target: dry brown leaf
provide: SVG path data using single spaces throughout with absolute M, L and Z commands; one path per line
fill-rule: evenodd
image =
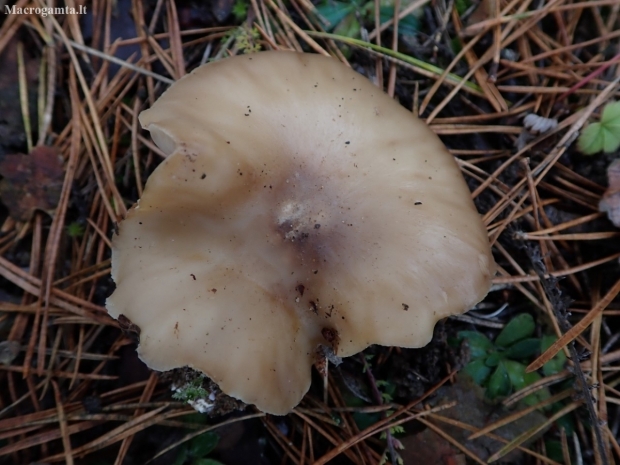
M 29 155 L 21 154 L 13 154 L 5 156 L 0 162 L 0 174 L 5 178 L 0 181 L 0 198 L 7 207 L 12 218 L 19 221 L 28 221 L 32 216 L 35 210 L 42 210 L 51 214 L 56 207 L 62 190 L 64 173 L 62 159 L 55 148 L 43 146 L 34 148 Z

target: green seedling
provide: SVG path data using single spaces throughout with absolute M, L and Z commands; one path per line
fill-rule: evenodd
M 178 455 L 172 465 L 223 465 L 220 461 L 205 457 L 211 453 L 216 446 L 219 440 L 219 436 L 216 434 L 211 432 L 207 432 L 192 439 L 188 442 L 182 445 Z
M 475 331 L 462 331 L 458 333 L 459 340 L 466 343 L 470 350 L 471 359 L 464 370 L 476 383 L 486 389 L 485 394 L 488 399 L 493 400 L 510 394 L 532 384 L 541 379 L 541 375 L 536 372 L 529 373 L 525 372 L 528 361 L 551 345 L 555 339 L 552 335 L 539 338 L 532 337 L 535 330 L 535 322 L 530 314 L 519 314 L 508 323 L 493 342 L 483 334 Z M 543 374 L 547 376 L 554 374 L 562 370 L 566 361 L 565 353 L 561 352 L 542 368 Z M 524 400 L 525 404 L 532 405 L 549 397 L 550 393 L 547 388 L 543 388 L 528 396 Z
M 606 105 L 604 108 L 599 122 L 589 124 L 582 132 L 578 140 L 578 149 L 586 155 L 592 155 L 601 151 L 608 153 L 615 152 L 620 146 L 620 102 L 614 102 Z

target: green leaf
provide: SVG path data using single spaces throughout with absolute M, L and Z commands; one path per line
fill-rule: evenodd
M 534 332 L 535 328 L 535 323 L 533 317 L 529 314 L 524 313 L 516 316 L 506 325 L 495 340 L 495 344 L 500 347 L 507 347 L 521 340 L 531 336 Z
M 459 15 L 460 16 L 464 14 L 467 9 L 471 6 L 471 2 L 468 0 L 456 0 L 455 3 L 455 7 Z
M 326 2 L 316 7 L 316 12 L 325 20 L 327 29 L 332 31 L 348 14 L 355 12 L 356 4 L 352 2 Z
M 551 459 L 559 463 L 564 463 L 563 449 L 561 442 L 557 440 L 545 440 L 545 447 L 546 457 Z M 569 463 L 565 465 L 570 465 Z
M 369 427 L 378 422 L 381 418 L 380 414 L 376 413 L 371 413 L 353 412 L 353 418 L 355 422 L 357 427 L 361 430 L 363 430 Z
M 493 349 L 493 343 L 483 334 L 479 332 L 473 331 L 460 331 L 458 334 L 459 339 L 464 340 L 467 344 L 470 350 L 471 358 L 474 359 L 480 358 L 486 356 L 488 352 Z
M 206 415 L 196 412 L 185 415 L 184 414 L 181 418 L 183 421 L 194 425 L 199 424 L 206 425 L 209 421 L 209 417 Z
M 249 3 L 247 0 L 236 0 L 233 5 L 232 12 L 236 22 L 242 22 L 247 16 L 247 14 Z
M 507 360 L 503 362 L 506 369 L 511 384 L 514 391 L 518 391 L 540 380 L 541 376 L 537 372 L 525 373 L 526 367 L 524 364 L 511 360 Z M 526 405 L 534 405 L 551 396 L 548 388 L 542 388 L 527 396 L 523 400 Z
M 361 1 L 357 0 L 345 2 L 333 1 L 328 0 L 316 6 L 316 12 L 323 21 L 328 31 L 333 31 L 345 37 L 358 37 L 361 29 L 360 21 L 366 22 L 374 19 L 374 2 L 368 2 L 362 5 Z M 415 35 L 419 30 L 419 21 L 412 13 L 399 20 L 399 33 L 406 35 Z M 380 7 L 379 14 L 381 23 L 388 21 L 394 17 L 394 7 L 388 5 Z
M 406 432 L 405 428 L 401 425 L 398 425 L 391 428 L 390 427 L 390 432 L 395 435 L 398 434 L 402 434 Z
M 556 420 L 555 423 L 559 429 L 564 429 L 569 437 L 575 432 L 576 426 L 572 415 L 567 414 Z M 551 405 L 550 408 L 550 413 L 553 414 L 557 413 L 557 412 L 566 405 L 563 403 L 559 402 Z
M 505 368 L 511 385 L 513 386 L 514 390 L 519 390 L 526 386 L 525 376 L 525 372 L 526 366 L 516 361 L 506 360 L 502 364 Z
M 78 238 L 82 237 L 85 231 L 85 229 L 83 225 L 78 222 L 71 222 L 66 228 L 67 234 L 72 238 Z
M 360 36 L 361 26 L 355 14 L 356 13 L 349 13 L 335 28 L 333 33 L 346 37 L 355 38 Z
M 181 449 L 180 448 L 179 453 L 173 463 L 173 465 L 182 465 L 184 464 L 188 454 L 188 452 L 187 448 L 184 444 Z
M 215 448 L 219 440 L 219 436 L 212 432 L 207 432 L 192 439 L 189 444 L 189 452 L 192 457 L 199 458 L 205 457 L 207 455 Z
M 601 118 L 601 122 L 606 126 L 616 125 L 620 125 L 620 102 L 614 102 L 606 105 L 603 110 Z
M 620 146 L 620 102 L 613 102 L 605 106 L 602 113 L 600 122 L 589 124 L 582 132 L 578 141 L 578 149 L 587 155 L 592 155 L 602 150 L 607 153 L 615 152 Z
M 506 357 L 516 360 L 523 360 L 533 356 L 533 355 L 537 354 L 540 348 L 540 338 L 527 338 L 517 342 L 509 347 L 508 348 L 505 353 Z
M 206 458 L 202 458 L 196 460 L 192 462 L 192 465 L 225 465 L 219 461 L 214 459 Z
M 488 377 L 492 369 L 486 365 L 482 359 L 472 361 L 465 366 L 464 370 L 473 380 L 478 385 L 482 386 Z
M 592 155 L 602 150 L 603 146 L 603 139 L 600 135 L 602 128 L 602 124 L 597 122 L 589 125 L 583 130 L 578 140 L 578 149 L 586 155 Z
M 563 350 L 560 350 L 551 360 L 543 365 L 542 370 L 545 376 L 549 376 L 560 372 L 563 370 L 566 363 L 566 356 Z M 554 335 L 544 336 L 541 340 L 541 353 L 548 349 L 557 339 Z
M 497 367 L 490 377 L 487 388 L 486 394 L 490 399 L 494 399 L 501 396 L 507 396 L 510 392 L 510 381 L 508 373 L 504 365 L 504 361 L 502 361 Z
M 544 387 L 539 389 L 533 393 L 525 397 L 523 400 L 525 404 L 530 406 L 538 403 L 551 397 L 551 394 L 548 388 Z M 526 387 L 537 382 L 543 377 L 536 372 L 531 372 L 529 373 L 525 373 L 524 379 Z
M 502 354 L 495 352 L 493 353 L 492 353 L 487 357 L 485 361 L 485 365 L 489 367 L 494 367 L 498 365 L 503 358 L 504 358 Z
M 399 28 L 398 30 L 399 34 L 410 35 L 415 35 L 419 30 L 419 22 L 417 18 L 411 14 L 410 14 L 399 20 Z M 384 6 L 380 8 L 380 22 L 383 23 L 388 21 L 394 17 L 394 6 Z
M 603 132 L 602 130 L 603 138 L 603 151 L 607 153 L 614 152 L 620 145 L 620 128 L 605 126 L 603 126 Z

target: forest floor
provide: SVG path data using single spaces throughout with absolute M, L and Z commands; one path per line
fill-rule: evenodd
M 218 464 L 433 463 L 620 464 L 620 299 L 620 231 L 620 177 L 614 161 L 620 144 L 620 107 L 611 104 L 620 97 L 620 3 L 616 0 L 315 0 L 117 1 L 65 2 L 77 12 L 41 11 L 43 1 L 18 0 L 10 13 L 0 15 L 0 330 L 0 464 Z M 105 301 L 115 288 L 111 276 L 111 237 L 116 226 L 139 197 L 150 174 L 164 158 L 137 119 L 170 84 L 203 63 L 263 50 L 290 50 L 331 55 L 361 73 L 427 123 L 455 156 L 488 232 L 498 270 L 488 297 L 469 313 L 439 322 L 432 343 L 420 350 L 374 346 L 328 370 L 327 385 L 317 372 L 303 402 L 286 417 L 271 416 L 231 401 L 212 415 L 199 415 L 183 401 L 172 397 L 171 384 L 184 376 L 201 388 L 190 371 L 162 374 L 148 369 L 136 356 L 136 333 L 107 315 Z

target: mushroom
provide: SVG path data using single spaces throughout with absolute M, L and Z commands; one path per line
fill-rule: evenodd
M 112 243 L 112 275 L 117 288 L 107 302 L 108 312 L 117 319 L 122 313 L 140 328 L 139 356 L 151 368 L 163 371 L 187 365 L 210 376 L 224 392 L 271 414 L 285 414 L 298 404 L 311 385 L 311 367 L 323 346 L 344 358 L 375 344 L 415 348 L 428 344 L 438 319 L 467 311 L 487 294 L 495 268 L 487 235 L 457 164 L 435 134 L 422 122 L 363 77 L 330 57 L 289 52 L 261 52 L 203 65 L 174 84 L 138 119 L 167 157 L 147 180 L 142 198 L 128 213 Z

